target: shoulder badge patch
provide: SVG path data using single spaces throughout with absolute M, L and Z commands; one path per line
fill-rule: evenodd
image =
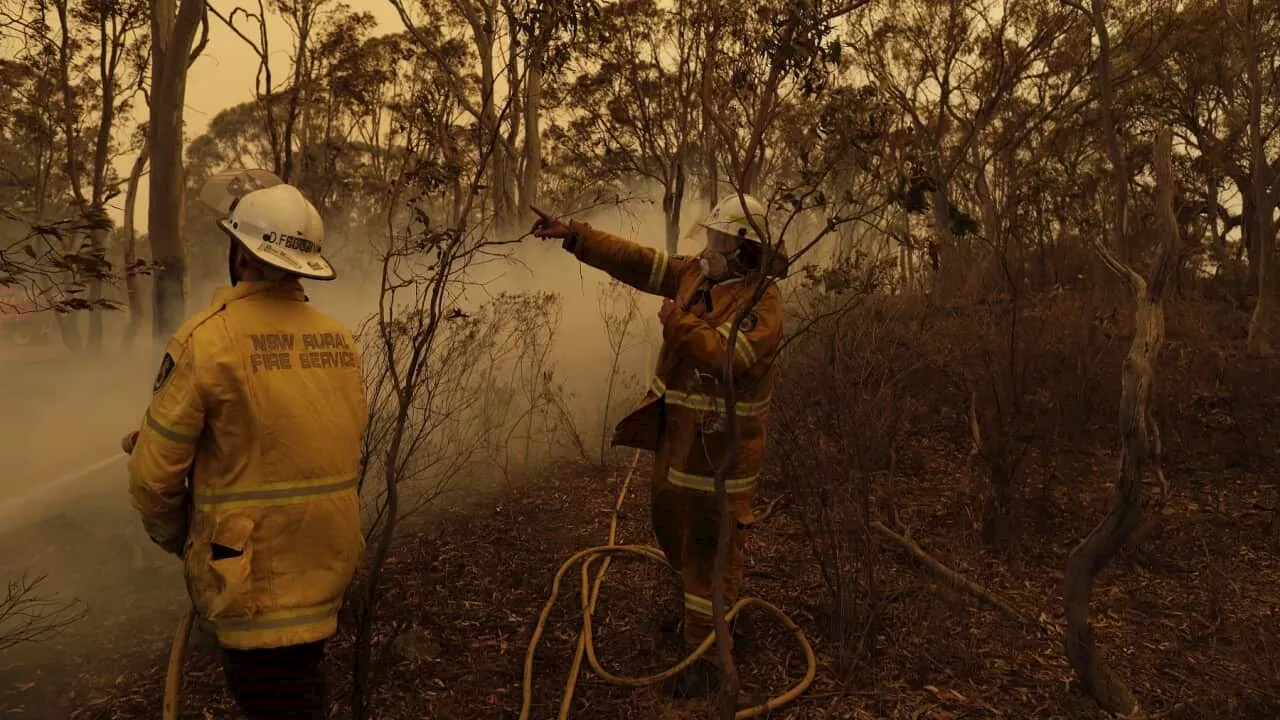
M 753 312 L 749 312 L 742 320 L 740 326 L 740 331 L 743 333 L 749 333 L 758 325 L 758 316 Z
M 175 365 L 174 361 L 169 353 L 166 352 L 163 358 L 153 386 L 153 393 L 159 391 L 169 377 Z

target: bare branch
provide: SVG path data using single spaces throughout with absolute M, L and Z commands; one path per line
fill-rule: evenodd
M 959 589 L 986 604 L 997 609 L 1007 617 L 1025 625 L 1033 626 L 1037 625 L 1024 613 L 1015 607 L 1008 601 L 946 566 L 923 549 L 908 535 L 898 534 L 878 521 L 872 521 L 871 526 L 875 531 L 899 545 L 914 558 L 950 586 Z
M 47 577 L 43 575 L 30 579 L 24 576 L 19 579 L 9 581 L 5 597 L 0 599 L 0 652 L 20 645 L 38 642 L 54 636 L 85 617 L 88 612 L 77 599 L 60 603 L 40 596 L 36 590 Z

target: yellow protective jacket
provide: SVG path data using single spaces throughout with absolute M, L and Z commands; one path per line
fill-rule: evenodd
M 213 623 L 222 646 L 243 649 L 287 646 L 324 639 L 336 632 L 338 610 L 364 548 L 355 487 L 367 412 L 356 341 L 342 325 L 309 306 L 298 282 L 245 282 L 217 291 L 211 306 L 184 324 L 169 343 L 129 464 L 131 498 L 151 539 L 169 551 L 182 553 L 188 590 L 199 614 Z
M 713 492 L 715 470 L 727 449 L 728 438 L 722 377 L 727 353 L 732 352 L 736 413 L 741 437 L 737 457 L 725 482 L 729 493 L 753 493 L 761 467 L 766 442 L 765 419 L 776 373 L 775 358 L 781 346 L 783 325 L 781 294 L 776 284 L 767 278 L 764 293 L 741 325 L 732 351 L 728 344 L 731 324 L 759 285 L 758 273 L 713 284 L 704 279 L 696 257 L 672 256 L 663 251 L 638 245 L 595 229 L 586 223 L 572 222 L 576 235 L 564 244 L 581 261 L 609 273 L 618 280 L 640 290 L 676 300 L 678 307 L 663 325 L 664 342 L 650 387 L 635 409 L 617 425 L 612 444 L 659 452 L 671 463 L 666 474 L 672 485 L 696 491 Z

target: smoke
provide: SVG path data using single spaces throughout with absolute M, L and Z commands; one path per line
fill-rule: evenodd
M 128 502 L 126 464 L 118 446 L 122 435 L 138 428 L 150 396 L 160 357 L 144 334 L 132 352 L 118 349 L 127 316 L 123 312 L 106 314 L 106 347 L 100 356 L 23 361 L 6 358 L 0 365 L 0 385 L 5 409 L 0 415 L 0 456 L 6 459 L 6 472 L 0 475 L 0 572 L 7 580 L 27 575 L 49 575 L 41 593 L 83 600 L 89 617 L 57 639 L 8 651 L 28 665 L 42 658 L 59 663 L 103 652 L 106 632 L 136 643 L 156 643 L 167 634 L 186 595 L 179 562 L 153 546 Z M 560 298 L 558 322 L 545 366 L 553 374 L 568 421 L 558 425 L 563 434 L 537 448 L 532 462 L 515 480 L 534 480 L 553 459 L 582 454 L 599 461 L 601 440 L 639 396 L 649 377 L 661 339 L 656 315 L 660 299 L 610 284 L 607 274 L 582 264 L 562 249 L 559 242 L 529 238 L 516 247 L 509 262 L 494 263 L 480 290 L 467 299 L 478 306 L 501 293 L 553 293 Z M 354 329 L 377 310 L 378 288 L 372 267 L 339 267 L 340 279 L 331 283 L 303 281 L 313 305 Z M 636 203 L 579 217 L 599 228 L 654 248 L 664 246 L 664 220 L 656 203 Z M 204 273 L 191 278 L 188 316 L 207 304 L 211 287 L 222 279 L 223 268 L 209 262 Z M 609 342 L 608 315 L 625 309 L 633 294 L 636 309 L 617 358 Z M 697 252 L 701 237 L 690 237 L 682 251 Z M 689 202 L 691 221 L 704 204 Z
M 469 314 L 467 320 L 445 323 L 429 360 L 420 401 L 414 401 L 411 435 L 428 426 L 435 439 L 415 440 L 421 460 L 407 469 L 400 485 L 402 506 L 415 507 L 440 491 L 474 497 L 496 483 L 535 480 L 551 461 L 570 458 L 599 462 L 617 459 L 606 441 L 612 426 L 643 392 L 660 342 L 656 316 L 659 300 L 615 283 L 603 272 L 582 264 L 562 249 L 560 241 L 525 237 L 522 243 L 501 246 L 510 254 L 500 262 L 483 261 L 472 266 L 463 298 L 443 311 L 450 316 L 454 310 Z M 652 203 L 634 203 L 579 217 L 600 228 L 655 248 L 664 245 L 663 215 Z M 384 443 L 396 412 L 386 387 L 376 388 L 384 350 L 378 337 L 366 337 L 366 371 L 373 386 L 373 444 Z M 344 304 L 349 318 L 369 316 L 377 299 L 377 286 L 358 287 L 353 282 L 347 288 L 369 305 Z M 381 481 L 380 456 L 372 458 L 372 490 L 366 489 L 366 509 L 374 510 Z M 327 287 L 318 287 L 310 295 L 322 308 Z M 508 243 L 525 233 L 519 229 L 495 240 Z M 458 342 L 457 334 L 478 333 L 476 342 Z M 354 268 L 356 277 L 378 276 L 364 268 Z M 409 353 L 405 348 L 398 360 L 403 363 Z
M 184 590 L 176 564 L 150 543 L 128 503 L 125 481 L 126 466 L 119 446 L 120 436 L 138 426 L 147 402 L 157 360 L 145 351 L 126 353 L 108 350 L 98 359 L 74 359 L 59 353 L 59 345 L 46 348 L 8 348 L 0 365 L 0 397 L 4 397 L 0 421 L 0 454 L 6 465 L 0 483 L 0 582 L 46 575 L 36 592 L 38 598 L 59 605 L 76 598 L 88 616 L 65 632 L 36 644 L 16 646 L 3 653 L 6 659 L 21 657 L 24 665 L 47 662 L 75 664 L 79 650 L 89 651 L 100 643 L 115 641 L 118 629 L 124 638 L 138 638 L 137 628 L 124 628 L 121 618 L 142 618 L 181 599 Z M 108 339 L 117 337 L 125 318 L 110 314 L 105 325 Z M 0 636 L 14 628 L 0 625 Z

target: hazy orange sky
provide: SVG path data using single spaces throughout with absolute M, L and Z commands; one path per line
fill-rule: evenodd
M 219 111 L 254 98 L 258 59 L 253 51 L 217 19 L 211 17 L 210 38 L 208 46 L 189 71 L 185 116 L 187 141 L 202 134 L 211 120 Z M 396 11 L 387 0 L 347 0 L 346 4 L 353 10 L 370 12 L 378 19 L 380 32 L 395 32 L 403 27 Z M 282 73 L 290 68 L 289 32 L 283 23 L 268 23 L 272 46 L 272 73 Z M 139 230 L 145 232 L 147 225 L 148 191 L 147 180 L 145 176 L 141 183 L 136 212 L 136 224 Z M 116 166 L 122 177 L 127 177 L 137 154 L 128 154 L 117 159 Z M 211 5 L 226 17 L 240 3 L 233 0 L 210 0 Z M 118 224 L 123 216 L 124 192 L 110 203 L 110 212 Z M 237 26 L 247 29 L 250 37 L 256 36 L 256 27 L 237 17 Z M 145 119 L 145 105 L 138 110 L 135 122 Z

